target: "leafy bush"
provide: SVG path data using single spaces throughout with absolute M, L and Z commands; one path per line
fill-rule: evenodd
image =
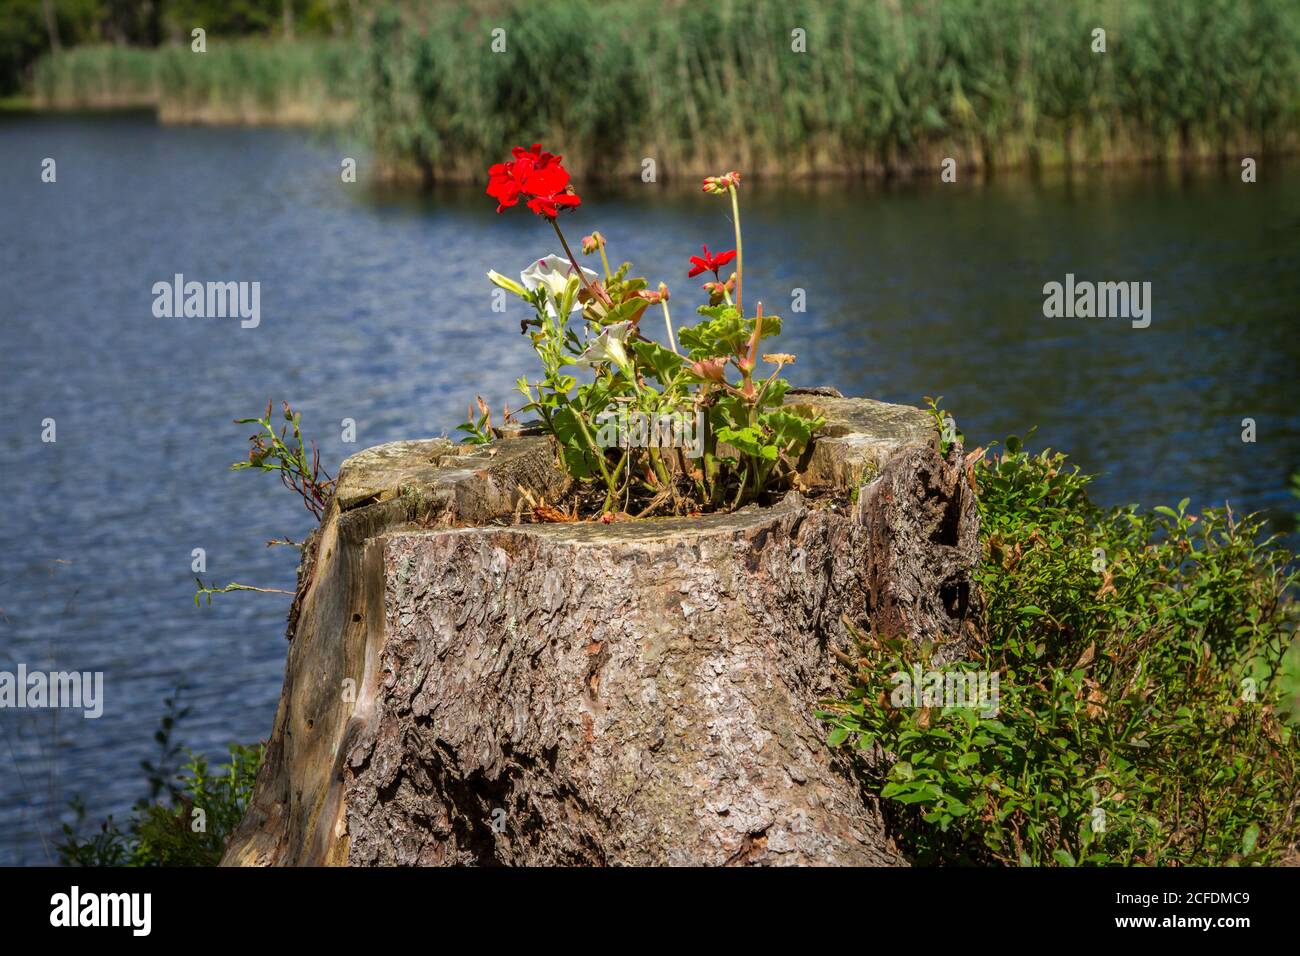
M 893 675 L 934 668 L 934 648 L 863 634 L 853 691 L 827 710 L 833 745 L 852 745 L 863 773 L 903 823 L 918 861 L 1024 864 L 1225 865 L 1297 861 L 1300 743 L 1295 731 L 1300 645 L 1292 645 L 1296 619 L 1293 556 L 1264 535 L 1261 517 L 1238 518 L 1227 509 L 1189 515 L 1186 500 L 1175 508 L 1101 510 L 1087 498 L 1088 478 L 1058 453 L 1027 454 L 1013 437 L 1003 455 L 975 466 L 984 556 L 978 575 L 987 603 L 984 641 L 971 660 L 948 666 L 949 671 L 996 673 L 1000 679 L 996 717 L 969 706 L 893 706 L 888 688 Z
M 159 763 L 141 762 L 149 781 L 150 796 L 138 802 L 124 831 L 110 815 L 86 838 L 80 836 L 86 813 L 84 802 L 79 796 L 71 801 L 77 822 L 63 825 L 64 840 L 57 847 L 61 863 L 68 866 L 215 866 L 219 862 L 227 840 L 244 815 L 263 754 L 263 745 L 229 745 L 227 762 L 210 769 L 206 758 L 191 752 L 178 777 L 173 774 L 174 764 L 183 750 L 171 742 L 175 724 L 189 711 L 177 709 L 173 698 L 166 701 L 168 709 L 155 736 L 160 748 Z

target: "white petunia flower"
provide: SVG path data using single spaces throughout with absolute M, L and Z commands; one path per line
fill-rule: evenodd
M 520 273 L 523 286 L 530 292 L 540 288 L 545 288 L 549 294 L 547 305 L 547 315 L 555 316 L 555 307 L 551 299 L 560 299 L 563 295 L 570 277 L 575 275 L 573 264 L 563 257 L 553 254 L 538 260 Z M 588 282 L 597 279 L 597 273 L 582 267 L 582 271 Z M 572 311 L 576 311 L 582 307 L 575 299 Z
M 585 350 L 577 359 L 575 365 L 589 369 L 600 363 L 612 363 L 630 374 L 631 365 L 627 352 L 627 341 L 633 330 L 633 325 L 629 320 L 606 326 L 595 339 L 590 342 Z

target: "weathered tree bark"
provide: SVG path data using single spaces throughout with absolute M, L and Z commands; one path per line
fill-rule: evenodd
M 829 426 L 802 462 L 803 495 L 793 491 L 779 505 L 699 518 L 592 524 L 512 524 L 521 488 L 555 502 L 567 485 L 546 439 L 527 436 L 472 450 L 439 440 L 370 449 L 344 463 L 332 509 L 304 556 L 284 692 L 250 811 L 227 851 L 227 864 L 902 864 L 874 804 L 825 742 L 817 702 L 842 691 L 832 652 L 851 650 L 844 618 L 869 629 L 937 641 L 958 655 L 979 602 L 969 575 L 977 555 L 976 518 L 958 447 L 939 457 L 929 416 L 917 409 L 805 392 L 789 398 L 826 414 Z
M 965 473 L 961 444 L 955 444 L 944 459 L 928 448 L 910 447 L 892 455 L 879 478 L 864 488 L 860 500 L 862 517 L 873 545 L 864 559 L 868 585 L 866 616 L 875 632 L 883 636 L 932 637 L 940 645 L 936 659 L 940 664 L 962 658 L 977 640 L 983 604 L 970 574 L 980 554 L 978 516 L 974 494 Z

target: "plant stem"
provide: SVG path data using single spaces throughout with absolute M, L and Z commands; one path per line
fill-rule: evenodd
M 670 345 L 675 354 L 679 354 L 675 340 L 669 309 L 667 301 L 661 301 L 664 314 L 668 338 Z
M 585 277 L 583 270 L 579 265 L 560 228 L 557 219 L 551 217 L 550 221 L 563 248 L 581 283 L 594 295 L 596 294 L 591 284 Z M 603 299 L 607 305 L 612 305 L 612 301 L 607 294 L 603 293 L 598 297 Z
M 737 258 L 736 274 L 737 282 L 736 306 L 743 319 L 743 294 L 742 290 L 743 276 L 743 251 L 741 233 L 741 226 L 736 185 L 733 184 L 728 187 L 732 204 L 735 233 Z
M 776 370 L 769 377 L 763 384 L 758 393 L 755 403 L 756 407 L 761 408 L 766 393 L 783 367 L 783 363 L 778 363 Z
M 750 475 L 748 466 L 746 466 L 741 475 L 739 485 L 736 496 L 731 505 L 731 510 L 734 511 L 738 509 L 744 499 L 746 487 L 748 483 Z
M 603 450 L 597 446 L 587 426 L 584 415 L 580 412 L 575 411 L 575 416 L 581 431 L 596 459 L 610 495 L 616 494 L 615 484 L 608 470 L 605 460 Z M 610 499 L 607 495 L 607 505 Z
M 703 470 L 708 496 L 707 503 L 711 506 L 717 506 L 721 497 L 719 482 L 719 463 L 717 459 L 717 443 L 715 434 L 710 426 L 707 410 L 704 419 L 704 441 Z
M 751 394 L 750 387 L 750 377 L 756 366 L 763 322 L 762 305 L 759 301 L 757 308 L 755 323 L 746 358 L 747 372 L 745 379 L 747 392 Z
M 664 488 L 670 487 L 672 483 L 666 468 L 664 464 L 658 448 L 651 447 L 647 449 L 649 458 L 654 472 L 656 476 L 662 484 Z

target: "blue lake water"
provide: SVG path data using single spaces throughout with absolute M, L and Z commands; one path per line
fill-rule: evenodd
M 212 607 L 194 608 L 191 551 L 206 549 L 207 580 L 292 588 L 297 552 L 264 545 L 269 538 L 304 538 L 313 519 L 272 477 L 229 471 L 251 430 L 231 420 L 261 413 L 269 396 L 293 402 L 332 474 L 345 456 L 369 444 L 450 432 L 476 392 L 498 407 L 532 365 L 514 313 L 494 314 L 486 268 L 512 274 L 556 246 L 543 222 L 520 209 L 499 217 L 477 189 L 417 196 L 340 182 L 339 167 L 351 148 L 296 131 L 161 127 L 144 115 L 0 118 L 0 666 L 105 672 L 105 713 L 95 721 L 70 711 L 0 710 L 0 864 L 46 862 L 70 795 L 83 794 L 92 818 L 125 811 L 146 791 L 139 761 L 152 758 L 163 698 L 179 685 L 192 714 L 179 727 L 178 740 L 208 754 L 268 734 L 283 675 L 285 597 L 253 594 L 219 595 Z M 1300 414 L 1294 399 L 1300 344 L 1300 164 L 1263 161 L 1256 184 L 1243 184 L 1234 167 L 1114 171 L 891 187 L 745 183 L 746 294 L 787 318 L 780 350 L 798 353 L 791 380 L 905 403 L 940 394 L 973 445 L 1039 426 L 1030 447 L 1061 447 L 1098 479 L 1095 496 L 1104 503 L 1231 502 L 1235 509 L 1290 511 L 1287 476 L 1300 466 Z M 686 259 L 700 247 L 731 248 L 726 204 L 687 185 L 638 184 L 615 190 L 584 189 L 584 206 L 566 220 L 571 240 L 599 227 L 616 261 L 631 257 L 638 273 L 669 282 L 679 325 L 696 302 Z M 237 319 L 155 318 L 152 286 L 179 273 L 189 279 L 261 282 L 261 325 L 244 329 Z M 1151 325 L 1141 330 L 1122 319 L 1044 318 L 1043 286 L 1070 273 L 1082 280 L 1151 282 Z M 41 183 L 43 158 L 56 159 L 57 182 Z M 356 444 L 341 441 L 345 418 L 356 420 Z M 1240 440 L 1246 417 L 1256 421 L 1257 441 Z M 44 420 L 55 419 L 56 442 L 41 441 Z M 806 312 L 790 311 L 795 290 L 804 290 Z

